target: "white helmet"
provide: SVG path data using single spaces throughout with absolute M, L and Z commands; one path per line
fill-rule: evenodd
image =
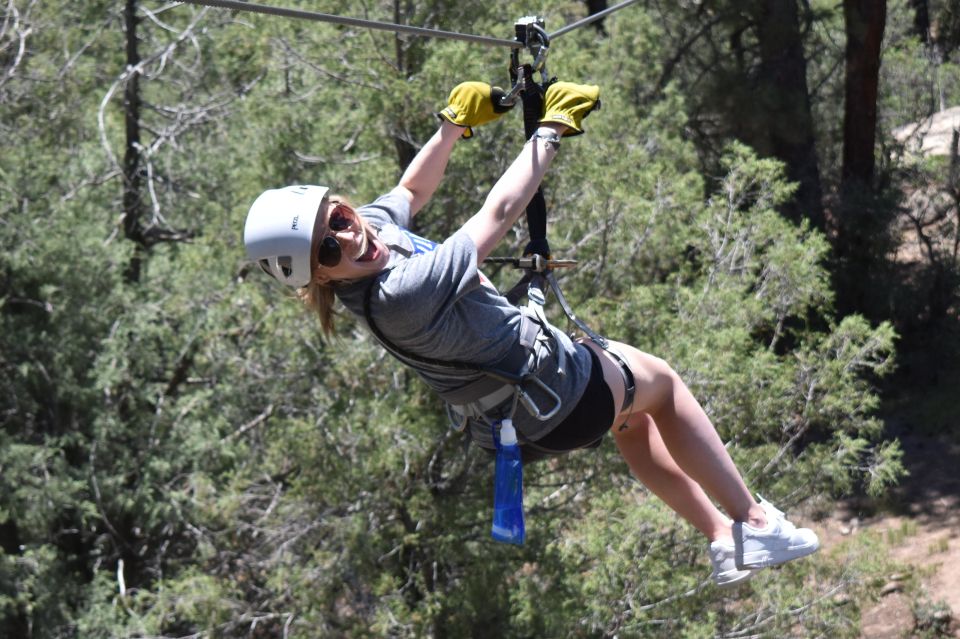
M 249 259 L 258 262 L 262 269 L 282 283 L 295 287 L 304 287 L 311 281 L 311 249 L 313 229 L 321 202 L 330 190 L 326 187 L 311 185 L 297 185 L 264 191 L 255 201 L 247 214 L 244 232 L 244 241 Z

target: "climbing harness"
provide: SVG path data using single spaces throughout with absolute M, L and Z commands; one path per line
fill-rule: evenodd
M 610 346 L 609 340 L 594 331 L 581 319 L 576 315 L 566 299 L 553 272 L 557 268 L 568 268 L 576 265 L 576 260 L 553 260 L 537 254 L 516 258 L 493 257 L 484 259 L 484 263 L 505 264 L 526 271 L 520 281 L 505 294 L 506 299 L 517 306 L 525 291 L 528 301 L 527 306 L 537 317 L 546 322 L 544 311 L 546 296 L 544 292 L 544 282 L 548 285 L 568 320 L 593 342 L 613 357 L 617 364 L 624 383 L 625 395 L 619 413 L 627 410 L 632 404 L 636 389 L 634 376 L 626 360 L 620 352 Z
M 468 419 L 475 418 L 490 422 L 512 417 L 518 405 L 522 405 L 534 418 L 544 422 L 555 416 L 562 406 L 562 399 L 537 376 L 542 371 L 538 363 L 550 359 L 544 355 L 552 348 L 557 349 L 560 369 L 564 364 L 565 354 L 549 329 L 540 320 L 521 309 L 519 339 L 522 349 L 515 349 L 504 359 L 492 366 L 486 366 L 450 360 L 441 360 L 413 353 L 402 348 L 389 339 L 377 325 L 372 316 L 372 295 L 380 280 L 375 278 L 367 285 L 364 295 L 363 309 L 365 320 L 378 341 L 397 358 L 417 368 L 442 373 L 470 374 L 480 376 L 476 380 L 454 390 L 438 393 L 448 406 L 448 414 L 455 429 L 459 431 L 465 428 Z M 535 389 L 544 394 L 551 403 L 541 407 L 530 393 Z M 506 404 L 510 400 L 509 407 L 505 413 L 493 415 L 493 411 Z

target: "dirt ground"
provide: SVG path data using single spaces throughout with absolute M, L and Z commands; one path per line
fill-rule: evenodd
M 888 639 L 948 637 L 960 637 L 960 444 L 943 439 L 907 433 L 898 434 L 905 452 L 904 463 L 910 473 L 896 490 L 892 502 L 875 513 L 854 504 L 845 504 L 829 520 L 821 522 L 826 538 L 856 534 L 868 529 L 882 533 L 893 545 L 892 557 L 910 567 L 902 574 L 891 575 L 878 602 L 864 611 L 861 628 L 863 639 Z

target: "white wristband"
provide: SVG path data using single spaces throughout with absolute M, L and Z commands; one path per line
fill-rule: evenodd
M 541 127 L 536 130 L 530 140 L 542 139 L 555 150 L 559 148 L 561 141 L 561 135 L 552 129 L 544 127 Z

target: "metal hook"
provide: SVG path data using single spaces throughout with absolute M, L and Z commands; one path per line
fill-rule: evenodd
M 523 383 L 531 382 L 542 390 L 553 403 L 551 409 L 545 413 L 540 410 L 540 408 L 529 394 L 523 389 L 522 385 L 518 385 L 518 394 L 520 402 L 534 418 L 540 421 L 547 421 L 556 415 L 562 406 L 562 400 L 556 392 L 537 377 L 531 374 L 524 379 Z

